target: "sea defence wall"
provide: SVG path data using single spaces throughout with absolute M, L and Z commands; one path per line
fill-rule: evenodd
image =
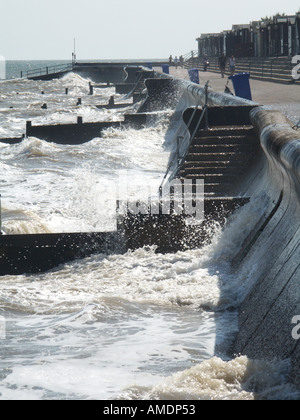
M 250 358 L 274 361 L 289 359 L 291 363 L 291 379 L 300 386 L 300 327 L 296 326 L 300 324 L 300 143 L 300 132 L 294 129 L 291 122 L 278 111 L 273 111 L 261 106 L 254 106 L 249 116 L 260 140 L 261 148 L 252 167 L 252 171 L 246 179 L 240 179 L 240 196 L 251 197 L 249 219 L 245 226 L 241 226 L 238 235 L 240 244 L 234 251 L 231 257 L 231 265 L 232 275 L 236 277 L 239 290 L 239 295 L 236 304 L 239 309 L 239 329 L 231 350 L 233 356 L 244 354 Z M 181 86 L 175 81 L 176 88 L 174 93 L 180 97 L 176 112 L 181 112 L 187 105 L 204 104 L 204 88 L 182 82 Z M 229 95 L 208 91 L 208 102 L 210 106 L 235 105 L 258 105 Z M 152 91 L 150 102 L 155 100 L 155 95 Z M 245 207 L 242 211 L 248 211 Z
M 233 354 L 245 354 L 249 357 L 263 359 L 291 359 L 293 380 L 300 385 L 300 346 L 293 321 L 300 313 L 300 195 L 300 134 L 292 128 L 292 124 L 279 112 L 267 110 L 260 106 L 251 112 L 251 119 L 261 140 L 264 156 L 255 169 L 257 175 L 252 184 L 245 189 L 246 193 L 265 201 L 264 206 L 257 206 L 257 211 L 251 223 L 252 227 L 245 238 L 240 250 L 233 260 L 233 268 L 237 276 L 243 276 L 247 284 L 246 292 L 239 310 L 239 331 L 233 347 Z
M 77 63 L 73 68 L 73 72 L 85 78 L 89 78 L 96 83 L 108 83 L 106 82 L 115 83 L 122 83 L 126 80 L 127 74 L 125 70 L 125 66 L 115 65 L 111 64 L 106 66 L 102 65 L 98 65 L 91 63 Z

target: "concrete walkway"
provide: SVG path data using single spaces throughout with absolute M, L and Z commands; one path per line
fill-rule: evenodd
M 252 93 L 253 101 L 263 105 L 265 105 L 272 109 L 278 109 L 288 117 L 293 123 L 297 123 L 300 119 L 300 84 L 281 84 L 250 79 L 250 84 Z M 221 79 L 221 75 L 216 73 L 199 71 L 200 85 L 204 86 L 207 80 L 209 80 L 209 85 L 215 92 L 224 92 L 224 90 L 228 80 L 228 75 Z M 189 80 L 188 73 L 186 69 L 170 67 L 170 73 L 171 75 L 182 79 Z M 231 81 L 229 81 L 228 87 L 234 94 L 234 89 Z M 161 71 L 161 67 L 155 70 Z

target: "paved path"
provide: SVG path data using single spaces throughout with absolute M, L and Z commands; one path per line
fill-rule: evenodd
M 253 101 L 260 103 L 262 105 L 266 105 L 273 109 L 278 109 L 288 116 L 293 123 L 297 123 L 300 119 L 300 84 L 281 84 L 250 79 L 250 83 L 253 99 Z M 228 80 L 227 76 L 222 80 L 221 75 L 216 73 L 199 71 L 200 85 L 205 85 L 206 81 L 209 80 L 209 84 L 212 89 L 217 92 L 224 92 L 224 90 Z M 188 73 L 186 69 L 170 67 L 170 74 L 179 78 L 189 80 Z M 232 82 L 230 80 L 228 86 L 233 93 L 234 93 Z M 155 70 L 161 71 L 161 67 Z

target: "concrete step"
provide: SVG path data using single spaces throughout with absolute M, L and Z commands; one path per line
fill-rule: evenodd
M 193 141 L 191 146 L 202 145 L 208 145 L 206 146 L 215 145 L 248 145 L 252 147 L 257 143 L 257 139 L 253 137 L 243 136 L 222 137 L 222 136 L 215 137 L 211 136 L 212 137 L 195 137 Z
M 244 157 L 246 157 L 244 153 L 234 152 L 229 152 L 221 154 L 219 153 L 197 153 L 193 152 L 188 154 L 187 159 L 190 163 L 191 161 L 196 162 L 203 162 L 207 161 L 212 162 L 224 161 L 224 158 L 226 158 L 228 164 L 232 161 L 241 161 L 245 163 Z M 248 156 L 247 155 L 247 160 L 248 160 L 252 157 Z
M 292 77 L 291 71 L 293 67 L 291 65 L 290 70 L 286 64 L 280 69 L 274 68 L 272 72 L 271 67 L 271 62 L 269 66 L 265 61 L 263 69 L 261 66 L 238 66 L 237 65 L 235 73 L 240 73 L 245 72 L 250 73 L 251 78 L 255 80 L 268 81 L 275 83 L 287 84 L 294 83 L 300 81 L 295 81 Z M 219 66 L 211 63 L 209 71 L 213 73 L 220 73 Z M 229 76 L 231 74 L 227 68 L 225 75 Z M 202 65 L 200 65 L 199 68 L 202 69 Z
M 291 72 L 291 71 L 293 67 L 291 64 L 287 66 L 278 65 L 276 66 L 273 65 L 273 67 L 271 66 L 257 67 L 244 65 L 240 65 L 236 67 L 236 72 L 242 71 L 243 72 L 249 72 L 250 74 L 253 72 L 271 72 L 278 73 L 285 72 L 283 73 Z
M 253 126 L 231 126 L 225 127 L 219 126 L 221 127 L 211 127 L 207 130 L 202 129 L 197 132 L 196 137 L 227 137 L 244 136 L 248 136 L 255 135 L 255 132 Z
M 250 144 L 245 143 L 243 144 L 224 144 L 218 143 L 220 144 L 212 144 L 208 145 L 204 144 L 200 144 L 192 145 L 189 150 L 189 154 L 192 153 L 215 153 L 226 154 L 231 152 L 244 153 L 248 153 L 252 151 L 254 147 Z
M 229 160 L 224 160 L 214 161 L 210 160 L 198 162 L 194 160 L 189 160 L 187 155 L 187 159 L 185 162 L 182 166 L 183 169 L 189 169 L 195 167 L 210 168 L 212 167 L 217 168 L 224 169 L 229 167 L 235 170 L 239 168 L 244 165 L 244 161 L 242 158 L 239 162 L 239 160 L 237 160 L 233 162 Z
M 236 178 L 236 175 L 230 174 L 214 174 L 210 175 L 210 174 L 199 173 L 195 173 L 193 174 L 185 175 L 185 179 L 193 179 L 197 180 L 201 179 L 204 180 L 206 186 L 206 183 L 211 184 L 222 184 L 233 183 Z
M 275 71 L 276 70 L 267 69 L 263 70 L 259 69 L 255 70 L 253 68 L 250 72 L 250 77 L 256 76 L 273 77 L 289 78 L 292 77 L 291 70 L 291 69 L 286 70 L 282 71 L 281 70 Z
M 212 192 L 220 196 L 222 194 L 226 196 L 229 194 L 230 194 L 230 189 L 232 188 L 232 184 L 230 183 L 205 183 L 204 186 L 204 192 L 207 193 L 208 193 Z
M 199 174 L 204 173 L 208 175 L 221 174 L 231 174 L 235 175 L 243 171 L 243 166 L 228 166 L 228 165 L 221 167 L 212 166 L 210 167 L 206 167 L 203 165 L 193 165 L 195 166 L 188 167 L 184 167 L 180 170 L 179 174 L 185 174 L 185 176 L 187 176 L 193 174 Z
M 224 197 L 230 195 L 230 191 L 232 187 L 232 182 L 214 182 L 204 181 L 204 195 L 216 195 Z M 194 195 L 196 192 L 196 187 L 195 183 L 196 179 L 187 178 L 185 177 L 180 179 L 185 181 L 185 187 L 188 188 L 186 194 L 189 194 L 191 190 Z M 174 184 L 180 186 L 180 181 L 181 180 L 177 179 Z
M 294 81 L 292 78 L 292 76 L 289 78 L 270 77 L 267 76 L 253 76 L 252 78 L 256 80 L 267 81 L 275 83 L 290 84 L 294 82 Z

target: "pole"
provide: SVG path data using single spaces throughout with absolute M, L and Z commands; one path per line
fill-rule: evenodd
M 76 40 L 74 37 L 74 46 L 72 54 L 72 64 L 74 67 L 74 65 L 76 61 Z
M 205 129 L 207 130 L 209 126 L 208 121 L 208 93 L 209 81 L 207 81 L 205 87 L 205 107 L 204 105 L 205 111 Z

